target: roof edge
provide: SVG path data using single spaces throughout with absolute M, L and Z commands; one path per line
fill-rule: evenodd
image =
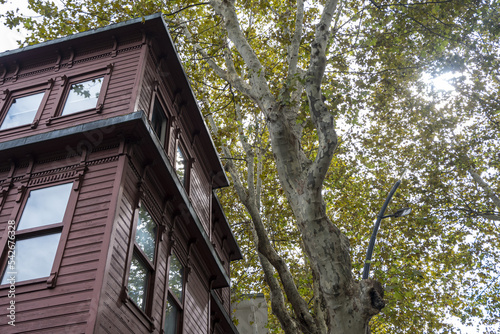
M 4 52 L 0 53 L 0 57 L 10 56 L 21 52 L 28 51 L 56 44 L 63 42 L 74 40 L 80 38 L 114 29 L 128 26 L 133 25 L 139 23 L 144 23 L 153 19 L 162 18 L 162 13 L 156 13 L 151 15 L 136 18 L 116 23 L 110 24 L 106 26 L 77 33 L 63 37 L 61 37 L 27 46 L 16 49 L 8 50 Z

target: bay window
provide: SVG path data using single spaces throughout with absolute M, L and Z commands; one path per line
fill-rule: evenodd
M 37 189 L 31 190 L 28 195 L 15 233 L 15 245 L 14 252 L 9 255 L 9 260 L 2 275 L 1 284 L 6 284 L 13 279 L 17 282 L 46 277 L 50 276 L 63 227 L 63 220 L 69 200 L 73 183 L 66 183 L 58 185 Z

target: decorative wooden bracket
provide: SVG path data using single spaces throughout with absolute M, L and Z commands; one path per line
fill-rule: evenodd
M 177 112 L 177 114 L 178 114 L 182 113 L 180 111 L 181 108 L 185 103 L 182 98 L 181 91 L 182 93 L 182 90 L 178 90 L 173 94 L 175 94 L 174 97 L 173 103 L 176 108 Z
M 74 52 L 73 48 L 69 47 L 70 55 L 68 62 L 68 68 L 69 68 L 73 67 L 74 63 L 75 52 Z
M 190 262 L 188 262 L 184 269 L 185 281 L 187 284 L 189 281 L 189 277 L 192 270 L 192 266 L 191 266 Z
M 176 140 L 179 139 L 181 131 L 181 129 L 179 128 L 175 128 L 174 131 L 174 137 Z
M 1 85 L 5 82 L 5 78 L 7 73 L 7 68 L 2 64 L 0 64 L 0 68 L 3 69 L 2 74 L 0 77 L 0 85 Z
M 50 289 L 55 288 L 58 276 L 58 271 L 51 273 L 46 283 L 48 288 Z
M 113 63 L 111 63 L 106 66 L 107 72 L 106 70 L 106 75 L 110 75 L 112 72 L 115 64 Z
M 127 303 L 128 301 L 128 296 L 129 298 L 128 292 L 128 288 L 125 286 L 123 286 L 121 292 L 120 291 L 120 295 L 119 299 L 124 303 Z
M 103 104 L 101 103 L 97 105 L 96 108 L 96 113 L 100 114 L 102 112 L 103 108 Z
M 12 80 L 13 82 L 17 81 L 18 77 L 18 74 L 20 70 L 20 65 L 17 61 L 15 62 L 14 63 L 16 67 L 16 68 L 13 75 Z
M 160 55 L 160 56 L 157 63 L 156 68 L 156 72 L 161 72 L 161 68 L 163 64 L 164 61 L 167 57 L 163 55 Z
M 196 129 L 192 132 L 191 139 L 192 137 L 191 144 L 192 149 L 197 143 L 199 138 L 200 132 L 198 129 Z
M 0 99 L 4 101 L 8 98 L 10 91 L 9 89 L 5 89 L 4 91 L 3 89 L 3 97 Z
M 61 87 L 65 86 L 68 80 L 68 77 L 66 75 L 62 75 L 64 76 L 61 76 L 61 83 L 60 85 Z
M 54 71 L 56 71 L 56 72 L 60 70 L 61 65 L 62 55 L 60 51 L 58 49 L 56 52 L 58 57 L 57 58 L 56 63 L 54 67 Z
M 25 175 L 21 178 L 20 182 L 21 184 L 18 188 L 18 193 L 15 201 L 18 203 L 21 201 L 26 190 L 29 182 L 30 181 L 35 159 L 32 155 L 28 154 L 27 157 L 29 161 L 28 164 Z
M 80 189 L 82 181 L 83 181 L 85 172 L 86 172 L 87 168 L 86 166 L 83 170 L 82 168 L 79 172 L 77 172 L 76 180 L 73 187 L 73 190 L 77 191 Z
M 112 36 L 113 41 L 113 45 L 111 53 L 111 57 L 113 58 L 117 56 L 117 53 L 118 41 L 115 35 Z
M 38 119 L 38 118 L 34 120 L 31 124 L 30 128 L 33 129 L 37 128 L 39 123 L 40 119 Z

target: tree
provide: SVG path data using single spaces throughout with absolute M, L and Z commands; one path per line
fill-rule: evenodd
M 383 286 L 375 280 L 358 280 L 371 222 L 370 216 L 396 178 L 410 174 L 394 203 L 413 203 L 418 209 L 410 230 L 396 221 L 394 230 L 379 235 L 381 259 L 373 263 L 374 275 L 386 285 L 389 296 L 386 318 L 378 317 L 371 326 L 378 332 L 419 332 L 447 329 L 442 317 L 449 312 L 469 318 L 457 311 L 470 301 L 469 290 L 463 289 L 454 297 L 448 291 L 458 285 L 457 270 L 478 270 L 485 276 L 478 282 L 490 282 L 492 266 L 484 269 L 475 262 L 483 254 L 479 249 L 470 257 L 463 226 L 469 224 L 472 232 L 478 230 L 478 222 L 484 224 L 492 250 L 484 261 L 498 260 L 498 227 L 476 217 L 497 216 L 490 203 L 500 191 L 494 176 L 481 183 L 479 172 L 493 168 L 493 175 L 498 175 L 498 158 L 484 147 L 485 136 L 476 120 L 470 133 L 454 133 L 454 126 L 467 124 L 469 106 L 481 106 L 478 112 L 491 122 L 488 127 L 489 141 L 498 144 L 498 91 L 498 27 L 498 3 L 494 1 L 370 2 L 327 0 L 317 3 L 246 0 L 237 2 L 217 0 L 207 2 L 155 1 L 65 1 L 61 11 L 54 2 L 29 0 L 30 5 L 42 18 L 20 17 L 14 12 L 5 14 L 11 27 L 20 24 L 33 33 L 25 42 L 32 43 L 160 11 L 164 12 L 211 127 L 216 133 L 226 167 L 240 202 L 238 220 L 253 240 L 269 291 L 272 311 L 286 333 L 365 333 L 371 318 L 385 306 Z M 437 73 L 471 64 L 470 77 L 456 85 L 462 95 L 450 97 L 429 89 L 420 79 L 423 73 Z M 483 191 L 470 195 L 465 190 L 471 183 L 463 172 L 468 172 Z M 458 198 L 464 199 L 460 207 L 450 207 Z M 486 83 L 474 82 L 474 76 L 486 79 Z M 440 100 L 448 103 L 443 107 L 436 106 Z M 451 221 L 460 221 L 458 226 L 447 225 Z M 487 242 L 473 244 L 483 248 Z

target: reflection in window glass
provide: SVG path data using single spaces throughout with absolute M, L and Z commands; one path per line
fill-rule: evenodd
M 104 77 L 92 79 L 81 83 L 72 84 L 63 110 L 61 115 L 66 115 L 85 110 L 96 108 L 103 80 Z
M 160 103 L 156 97 L 155 100 L 153 109 L 151 121 L 153 129 L 160 140 L 161 144 L 164 145 L 166 132 L 167 118 L 163 109 Z
M 154 258 L 156 238 L 157 229 L 156 224 L 153 220 L 149 213 L 141 206 L 139 209 L 139 218 L 137 226 L 136 237 L 135 241 L 137 244 L 143 251 L 151 262 L 154 262 Z
M 148 275 L 148 271 L 146 267 L 134 253 L 132 258 L 129 277 L 128 284 L 128 295 L 134 302 L 138 306 L 143 310 L 145 310 L 145 302 L 146 296 Z
M 166 307 L 165 311 L 164 330 L 164 334 L 176 334 L 177 332 L 177 320 L 179 312 L 178 308 L 175 305 L 171 300 L 172 299 L 168 298 Z
M 16 272 L 15 277 L 16 282 L 44 277 L 48 277 L 50 274 L 58 245 L 61 233 L 54 233 L 26 239 L 17 240 L 15 246 L 15 256 L 14 254 L 15 267 L 14 272 Z M 11 276 L 10 271 L 12 270 L 7 266 L 2 279 L 1 284 L 7 284 Z
M 44 93 L 43 92 L 13 99 L 9 109 L 6 116 L 1 125 L 0 130 L 2 130 L 18 126 L 32 123 L 40 106 Z
M 185 176 L 186 164 L 185 157 L 184 153 L 180 147 L 179 145 L 177 148 L 175 166 L 176 172 L 182 184 L 186 183 L 185 182 Z
M 177 297 L 180 302 L 182 302 L 182 297 L 184 278 L 183 266 L 175 255 L 173 253 L 170 259 L 169 278 L 169 287 L 172 293 Z
M 71 191 L 72 187 L 72 183 L 68 183 L 47 188 L 34 190 L 29 193 L 29 196 L 18 226 L 17 231 L 62 222 Z

